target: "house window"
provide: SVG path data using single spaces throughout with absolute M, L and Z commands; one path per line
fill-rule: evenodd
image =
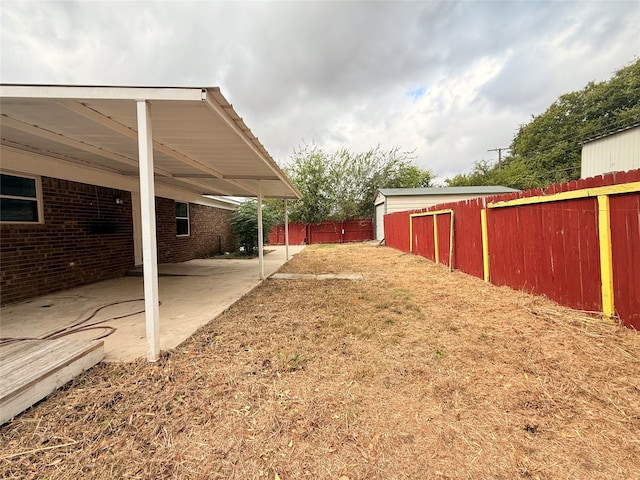
M 189 217 L 189 207 L 188 203 L 179 202 L 175 202 L 176 214 L 176 228 L 177 236 L 189 236 L 190 232 Z
M 13 175 L 2 173 L 0 176 L 0 221 L 14 223 L 40 223 L 42 218 L 41 209 L 40 179 L 37 177 L 32 177 Z

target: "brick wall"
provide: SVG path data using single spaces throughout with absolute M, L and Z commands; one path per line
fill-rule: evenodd
M 11 303 L 84 284 L 121 276 L 134 265 L 133 230 L 131 197 L 130 192 L 46 177 L 42 177 L 42 193 L 44 224 L 31 225 L 5 224 L 0 225 L 0 255 L 1 273 L 0 278 L 1 304 Z M 115 198 L 121 198 L 122 204 L 116 204 Z
M 132 205 L 130 192 L 42 176 L 42 193 L 44 224 L 0 224 L 0 305 L 8 304 L 85 284 L 122 276 L 135 265 L 133 234 Z M 191 235 L 183 237 L 176 237 L 175 200 L 156 197 L 158 256 L 158 263 L 179 262 L 234 250 L 234 240 L 231 228 L 232 211 L 194 204 L 189 205 Z M 122 199 L 122 204 L 116 204 L 115 198 Z
M 189 203 L 190 236 L 176 236 L 175 200 L 157 197 L 156 202 L 158 257 L 158 263 L 169 263 L 185 261 L 195 258 L 199 258 L 234 250 L 234 240 L 231 228 L 232 211 Z

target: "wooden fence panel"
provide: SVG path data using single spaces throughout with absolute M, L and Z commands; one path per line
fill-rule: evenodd
M 341 227 L 334 222 L 326 222 L 319 224 L 312 224 L 308 225 L 308 244 L 319 243 L 340 243 L 341 237 Z
M 384 232 L 386 245 L 404 252 L 410 252 L 409 213 L 411 212 L 398 212 L 396 213 L 388 214 L 384 216 Z
M 345 242 L 369 241 L 374 239 L 374 230 L 373 219 L 359 219 L 357 220 L 346 220 L 342 222 L 342 227 L 344 231 L 342 241 Z
M 492 283 L 499 285 L 513 285 L 513 288 L 523 288 L 526 284 L 524 276 L 524 261 L 522 244 L 525 240 L 518 230 L 519 220 L 519 210 L 514 208 L 487 210 L 487 227 L 489 250 L 490 278 Z
M 305 244 L 307 235 L 306 224 L 300 223 L 289 223 L 289 245 L 301 245 Z M 268 244 L 273 245 L 285 245 L 285 230 L 284 223 L 273 227 L 268 236 Z
M 332 221 L 309 225 L 302 223 L 289 223 L 289 245 L 297 245 L 317 243 L 337 243 L 372 240 L 374 234 L 373 219 L 356 219 L 358 220 L 338 221 L 332 222 Z M 273 245 L 285 245 L 285 238 L 284 223 L 273 227 L 268 236 L 269 243 Z
M 625 325 L 640 330 L 640 194 L 613 195 L 610 199 L 612 239 L 612 260 L 614 276 L 613 280 L 615 309 Z
M 433 237 L 433 216 L 412 217 L 412 249 L 413 254 L 421 256 L 435 262 L 435 253 Z
M 540 295 L 544 295 L 557 302 L 575 308 L 599 312 L 602 306 L 601 297 L 597 210 L 597 201 L 593 198 L 547 203 L 506 208 L 491 209 L 488 214 L 488 221 L 491 282 L 497 285 L 505 285 Z
M 473 199 L 471 200 L 455 203 L 450 203 L 438 206 L 438 209 L 454 209 L 454 241 L 453 268 L 483 279 L 482 245 L 481 220 L 480 212 L 482 207 L 482 199 Z M 446 216 L 442 218 L 450 218 Z
M 451 214 L 439 214 L 435 219 L 437 223 L 438 245 L 438 262 L 447 266 L 450 266 L 450 236 L 451 218 Z

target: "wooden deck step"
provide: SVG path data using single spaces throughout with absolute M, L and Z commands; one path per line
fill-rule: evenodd
M 5 423 L 81 373 L 104 359 L 104 345 L 102 340 L 77 340 L 62 338 L 54 340 L 27 340 L 0 346 L 0 425 Z

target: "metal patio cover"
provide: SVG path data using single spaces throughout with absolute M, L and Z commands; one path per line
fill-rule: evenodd
M 3 145 L 132 177 L 139 176 L 136 103 L 143 100 L 150 104 L 153 144 L 155 182 L 184 188 L 199 194 L 256 197 L 260 191 L 263 197 L 298 199 L 301 195 L 216 87 L 200 88 L 9 85 L 0 85 L 0 132 Z

